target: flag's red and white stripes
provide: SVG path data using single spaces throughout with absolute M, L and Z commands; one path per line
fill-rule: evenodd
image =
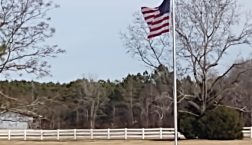
M 150 30 L 150 32 L 148 36 L 149 39 L 154 38 L 152 37 L 158 36 L 164 33 L 169 32 L 169 13 L 165 13 L 162 15 L 161 15 L 159 10 L 154 8 L 142 7 L 141 10 L 143 14 L 144 18 L 147 23 Z

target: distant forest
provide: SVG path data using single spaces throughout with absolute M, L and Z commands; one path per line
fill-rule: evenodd
M 162 127 L 173 127 L 173 73 L 168 71 L 164 66 L 161 66 L 151 73 L 147 71 L 133 75 L 131 74 L 119 81 L 100 80 L 96 81 L 92 79 L 83 78 L 64 84 L 50 82 L 48 83 L 42 83 L 31 81 L 0 81 L 1 101 L 1 110 L 12 110 L 21 112 L 35 117 L 37 121 L 31 128 L 45 128 L 49 129 L 66 128 L 123 128 Z M 239 79 L 234 82 L 236 87 L 222 93 L 222 98 L 217 105 L 222 105 L 229 106 L 239 111 L 243 119 L 246 126 L 251 126 L 252 92 L 251 88 L 252 80 L 252 71 L 247 71 L 239 75 Z M 189 108 L 188 102 L 198 102 L 194 99 L 186 99 L 185 96 L 193 96 L 197 95 L 195 81 L 188 77 L 178 79 L 178 93 L 179 113 L 184 112 Z M 214 89 L 220 89 L 220 87 L 233 80 L 237 69 L 231 71 L 220 84 Z

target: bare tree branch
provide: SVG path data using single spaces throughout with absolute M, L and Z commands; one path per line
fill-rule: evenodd
M 46 2 L 43 0 L 35 0 L 31 1 L 27 0 L 14 0 L 8 1 L 4 0 L 0 0 L 0 8 L 1 18 L 3 21 L 0 28 L 0 46 L 4 48 L 3 53 L 0 54 L 1 59 L 0 64 L 0 73 L 3 75 L 11 71 L 15 70 L 17 74 L 27 73 L 31 73 L 43 76 L 49 74 L 49 66 L 46 62 L 48 57 L 53 57 L 59 54 L 64 52 L 64 50 L 60 49 L 55 45 L 51 46 L 46 45 L 45 41 L 49 38 L 52 37 L 55 31 L 54 28 L 50 27 L 49 22 L 51 18 L 47 16 L 47 12 L 56 7 L 52 2 Z

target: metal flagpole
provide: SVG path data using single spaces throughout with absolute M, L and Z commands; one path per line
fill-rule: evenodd
M 174 73 L 173 76 L 174 76 L 173 80 L 174 84 L 173 88 L 174 102 L 174 129 L 175 135 L 174 137 L 175 145 L 178 145 L 178 122 L 177 117 L 178 119 L 177 110 L 177 84 L 176 79 L 177 81 L 176 64 L 176 41 L 175 36 L 176 38 L 175 25 L 175 0 L 172 0 L 172 18 L 173 22 L 172 20 L 173 30 L 173 69 Z

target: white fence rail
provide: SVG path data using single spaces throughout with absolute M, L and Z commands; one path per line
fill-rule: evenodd
M 0 130 L 0 139 L 17 140 L 69 140 L 90 139 L 143 139 L 173 139 L 174 137 L 174 129 L 172 128 L 154 128 L 130 129 L 124 128 L 126 129 L 77 129 L 55 130 L 30 130 L 32 129 L 26 130 Z M 248 137 L 252 138 L 252 127 L 244 127 L 243 131 L 244 137 Z M 183 135 L 179 133 L 178 137 L 182 139 L 185 137 Z

